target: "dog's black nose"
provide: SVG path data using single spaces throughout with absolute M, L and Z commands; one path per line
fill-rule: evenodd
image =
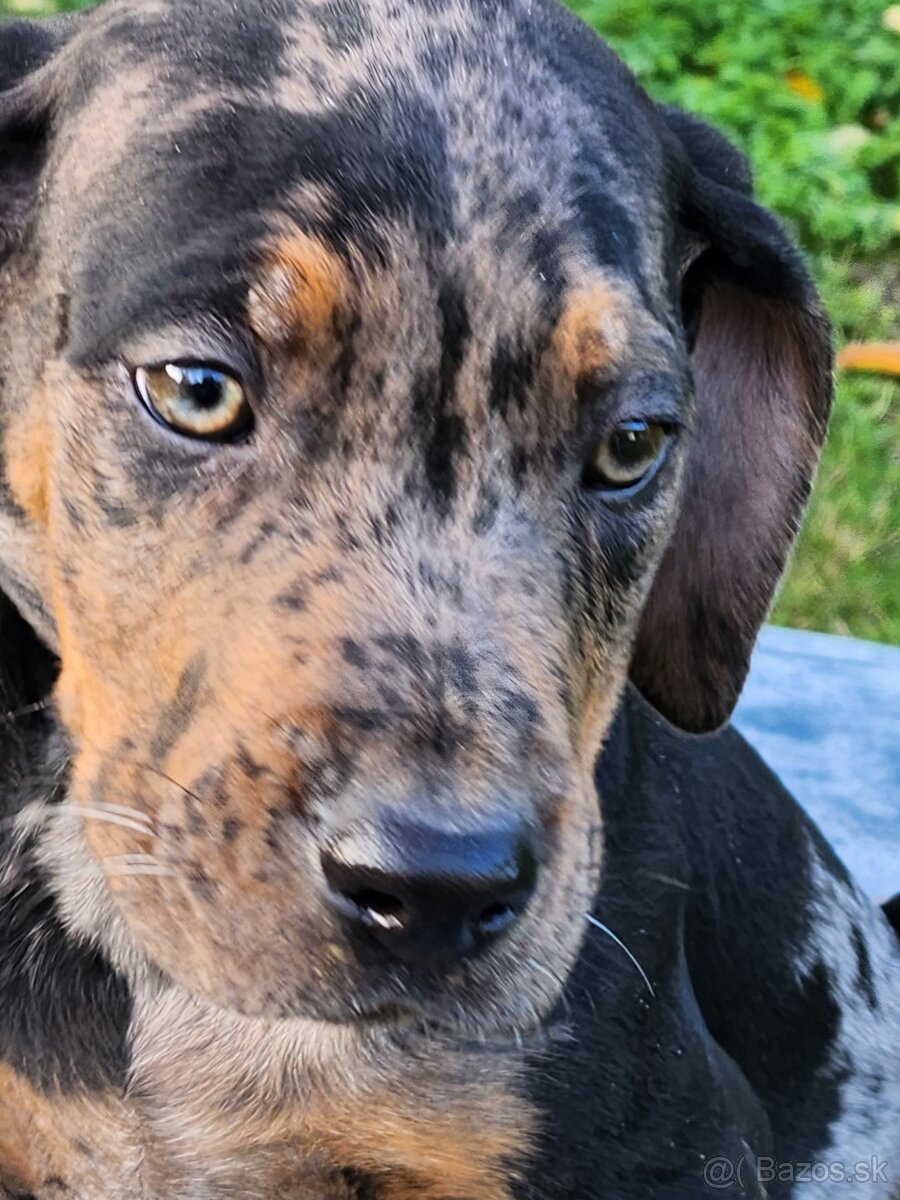
M 331 904 L 355 932 L 375 939 L 393 957 L 419 965 L 445 962 L 479 951 L 513 926 L 523 912 L 537 883 L 538 865 L 533 837 L 527 828 L 502 824 L 459 830 L 423 823 L 396 819 L 370 826 L 358 825 L 331 840 L 320 856 Z

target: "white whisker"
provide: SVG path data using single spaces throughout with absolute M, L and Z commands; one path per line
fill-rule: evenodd
M 645 870 L 644 874 L 649 878 L 668 885 L 688 892 L 693 890 L 690 884 L 667 875 Z
M 161 862 L 152 855 L 148 854 L 125 854 L 127 855 L 107 856 L 102 860 L 105 871 L 108 877 L 149 876 L 159 876 L 174 877 L 177 873 L 171 865 Z
M 120 869 L 106 871 L 107 877 L 112 878 L 140 876 L 171 877 L 175 877 L 177 873 L 172 869 L 160 864 L 156 866 L 149 865 L 145 866 L 124 867 Z
M 586 912 L 585 919 L 593 926 L 605 934 L 618 946 L 623 950 L 639 973 L 651 996 L 655 999 L 655 992 L 649 979 L 636 957 L 618 936 L 607 926 L 591 914 Z
M 150 815 L 140 810 L 133 807 L 104 801 L 93 801 L 91 806 L 105 812 L 111 812 L 125 816 L 129 816 L 136 820 L 145 821 L 148 825 L 153 821 Z
M 566 991 L 566 982 L 557 974 L 533 957 L 528 957 L 526 961 L 531 968 L 549 978 L 553 983 L 556 992 L 565 1009 L 567 1018 L 571 1018 L 571 1003 Z
M 60 814 L 67 812 L 74 812 L 84 817 L 98 821 L 120 826 L 135 832 L 146 835 L 152 832 L 150 824 L 142 824 L 136 819 L 124 815 L 115 811 L 108 811 L 104 808 L 70 803 L 60 810 Z
M 111 863 L 121 863 L 130 866 L 150 865 L 159 866 L 167 866 L 167 869 L 172 869 L 167 864 L 163 864 L 156 856 L 149 854 L 133 853 L 104 857 L 102 860 L 104 864 Z

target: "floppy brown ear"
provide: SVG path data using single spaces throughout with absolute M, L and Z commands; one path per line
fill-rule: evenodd
M 681 182 L 680 224 L 693 241 L 707 247 L 690 268 L 683 284 L 687 322 L 697 329 L 692 355 L 696 410 L 680 516 L 642 615 L 632 663 L 632 679 L 648 699 L 674 723 L 691 732 L 705 732 L 720 726 L 731 713 L 745 679 L 758 630 L 765 619 L 801 521 L 825 433 L 832 394 L 830 326 L 803 261 L 775 218 L 753 201 L 745 161 L 721 136 L 692 118 L 668 110 L 664 137 Z
M 54 100 L 52 61 L 77 27 L 75 17 L 46 22 L 14 20 L 0 22 L 0 589 L 45 643 L 55 645 L 55 628 L 43 599 L 42 534 L 17 504 L 10 487 L 7 472 L 7 451 L 15 414 L 27 402 L 26 389 L 16 372 L 17 350 L 28 327 L 26 302 L 29 295 L 29 262 L 31 231 L 42 175 L 48 155 Z M 25 648 L 26 629 L 7 616 L 0 620 L 0 673 L 10 679 Z

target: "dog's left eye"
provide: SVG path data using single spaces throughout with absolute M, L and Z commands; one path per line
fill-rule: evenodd
M 235 441 L 245 436 L 253 427 L 253 414 L 243 386 L 237 378 L 222 368 L 203 363 L 167 363 L 139 368 L 134 373 L 135 387 L 141 399 L 152 415 L 174 430 L 186 436 L 215 441 Z
M 663 457 L 669 441 L 669 432 L 665 426 L 659 423 L 640 420 L 629 420 L 618 425 L 596 446 L 584 472 L 584 484 L 591 489 L 617 491 L 633 487 L 643 480 Z

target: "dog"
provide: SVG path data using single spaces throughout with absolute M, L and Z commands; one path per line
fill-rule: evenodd
M 900 955 L 896 933 L 728 720 L 808 497 L 831 403 L 830 328 L 801 257 L 775 218 L 754 201 L 747 162 L 712 128 L 650 100 L 606 45 L 553 0 L 115 0 L 59 22 L 9 21 L 0 30 L 2 760 L 0 906 L 0 1178 L 7 1197 L 91 1200 L 698 1200 L 703 1197 L 897 1197 L 900 1174 Z

